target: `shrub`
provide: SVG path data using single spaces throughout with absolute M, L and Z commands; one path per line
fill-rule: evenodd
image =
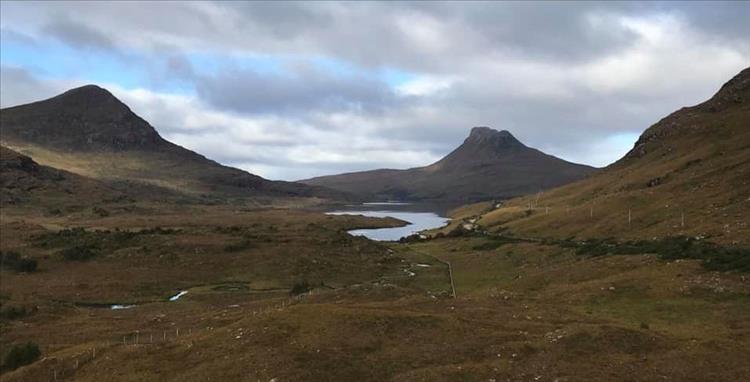
M 28 258 L 21 258 L 17 264 L 15 269 L 19 272 L 33 272 L 37 270 L 37 266 L 38 266 L 37 260 Z
M 12 320 L 20 318 L 24 316 L 28 313 L 25 307 L 9 306 L 4 306 L 0 311 L 0 318 L 8 320 Z
M 471 250 L 481 251 L 490 250 L 494 250 L 506 244 L 517 243 L 525 240 L 510 237 L 506 236 L 497 236 L 493 237 L 489 240 L 473 246 Z
M 594 257 L 606 255 L 611 253 L 615 253 L 617 244 L 610 241 L 605 239 L 606 240 L 591 240 L 580 243 L 576 249 L 576 255 L 585 255 Z
M 37 270 L 37 260 L 26 257 L 22 257 L 19 253 L 12 251 L 6 252 L 0 252 L 0 262 L 3 268 L 9 269 L 18 272 L 33 272 Z
M 305 280 L 301 280 L 303 281 L 298 281 L 294 283 L 290 291 L 290 295 L 294 296 L 309 292 L 312 288 L 312 286 Z
M 227 252 L 235 252 L 242 251 L 248 249 L 254 248 L 255 246 L 251 240 L 246 238 L 241 241 L 237 243 L 231 244 L 229 244 L 224 247 L 224 251 Z
M 417 234 L 413 234 L 408 236 L 402 237 L 398 240 L 400 244 L 401 243 L 413 243 L 427 240 L 423 239 L 421 235 Z
M 94 230 L 88 231 L 81 228 L 76 228 L 64 229 L 57 232 L 50 232 L 35 236 L 35 244 L 40 247 L 46 248 L 84 246 L 101 249 L 117 249 L 142 244 L 138 237 L 149 235 L 165 235 L 179 233 L 178 229 L 155 227 L 141 230 L 142 231 L 129 231 L 116 229 L 111 231 L 105 230 Z
M 151 235 L 149 234 L 158 235 L 169 235 L 178 233 L 181 230 L 170 228 L 163 228 L 159 226 L 152 228 L 144 229 L 135 233 L 135 234 L 144 235 Z
M 85 261 L 90 259 L 96 256 L 96 252 L 89 246 L 75 246 L 73 247 L 67 248 L 61 251 L 60 253 L 65 260 L 74 261 Z
M 110 216 L 110 212 L 107 210 L 101 207 L 95 206 L 94 208 L 93 206 L 92 212 L 100 217 L 106 217 Z
M 658 255 L 662 260 L 668 260 L 686 259 L 701 260 L 703 266 L 709 270 L 750 272 L 750 249 L 742 248 L 730 248 L 688 237 L 668 237 L 664 239 L 631 241 L 619 243 L 611 239 L 590 240 L 583 242 L 564 241 L 559 244 L 563 246 L 575 248 L 577 255 L 600 256 L 610 254 L 618 255 L 641 254 L 649 253 Z
M 37 344 L 28 341 L 26 344 L 18 345 L 14 345 L 5 356 L 2 365 L 4 370 L 13 370 L 19 367 L 30 364 L 37 360 L 40 356 L 41 352 Z

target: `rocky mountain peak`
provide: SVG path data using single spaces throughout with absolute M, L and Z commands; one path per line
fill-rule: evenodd
M 506 130 L 499 131 L 488 127 L 475 127 L 471 129 L 469 137 L 464 142 L 463 144 L 484 146 L 490 149 L 499 149 L 511 147 L 525 147 L 522 143 L 515 138 L 511 133 Z
M 683 108 L 664 118 L 644 131 L 631 149 L 622 160 L 626 160 L 643 157 L 648 153 L 665 146 L 674 136 L 684 134 L 695 134 L 702 131 L 709 132 L 715 128 L 711 125 L 694 123 L 693 120 L 703 114 L 712 114 L 742 110 L 747 111 L 750 106 L 750 67 L 744 69 L 727 82 L 708 100 L 695 106 Z
M 750 100 L 750 67 L 743 70 L 723 85 L 715 95 L 709 100 L 698 106 L 702 110 L 713 112 L 721 111 L 730 107 L 744 104 L 745 106 Z
M 49 99 L 2 110 L 3 140 L 10 141 L 20 141 L 57 149 L 87 151 L 118 151 L 130 149 L 153 149 L 163 146 L 165 142 L 151 125 L 137 115 L 126 105 L 107 90 L 95 85 L 88 85 L 72 89 Z
M 44 102 L 67 109 L 69 112 L 92 113 L 102 112 L 117 115 L 122 115 L 133 112 L 110 92 L 103 88 L 96 85 L 86 85 L 69 90 Z

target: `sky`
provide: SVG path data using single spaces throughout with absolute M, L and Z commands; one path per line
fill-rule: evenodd
M 154 126 L 164 138 L 223 163 L 272 179 L 296 180 L 322 175 L 379 168 L 407 168 L 431 164 L 457 147 L 475 125 L 509 131 L 527 145 L 573 162 L 605 167 L 628 151 L 644 129 L 678 108 L 703 102 L 750 62 L 750 2 L 383 2 L 251 2 L 0 2 L 0 106 L 7 107 L 51 97 L 73 87 L 93 83 L 106 88 Z

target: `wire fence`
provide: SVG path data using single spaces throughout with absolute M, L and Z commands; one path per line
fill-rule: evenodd
M 46 375 L 46 380 L 55 382 L 65 380 L 75 380 L 76 375 L 80 370 L 115 350 L 122 349 L 145 350 L 150 348 L 162 346 L 169 343 L 190 342 L 206 334 L 217 335 L 229 335 L 231 339 L 237 336 L 230 331 L 219 333 L 212 328 L 202 325 L 189 327 L 175 327 L 164 329 L 145 328 L 141 330 L 127 331 L 117 334 L 110 335 L 103 339 L 91 341 L 84 344 L 50 343 L 46 344 L 48 355 L 26 367 L 31 368 L 27 376 L 23 372 L 18 374 L 18 378 L 13 380 L 28 381 L 40 381 L 39 376 Z M 282 311 L 300 302 L 303 298 L 313 295 L 313 290 L 305 293 L 287 298 L 282 301 L 246 312 L 253 317 L 261 317 Z M 68 350 L 72 348 L 81 348 L 74 350 Z

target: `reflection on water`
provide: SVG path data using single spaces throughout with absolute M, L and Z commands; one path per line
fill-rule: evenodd
M 361 215 L 373 217 L 392 217 L 411 223 L 402 227 L 370 229 L 359 229 L 348 232 L 353 235 L 361 235 L 369 238 L 373 240 L 384 241 L 394 241 L 406 236 L 425 230 L 440 227 L 451 220 L 432 211 L 424 211 L 424 206 L 411 205 L 407 203 L 392 203 L 367 203 L 357 206 L 350 206 L 360 209 L 346 210 L 339 210 L 328 212 L 328 214 L 339 215 L 346 214 L 357 215 Z M 409 209 L 418 211 L 408 211 Z

